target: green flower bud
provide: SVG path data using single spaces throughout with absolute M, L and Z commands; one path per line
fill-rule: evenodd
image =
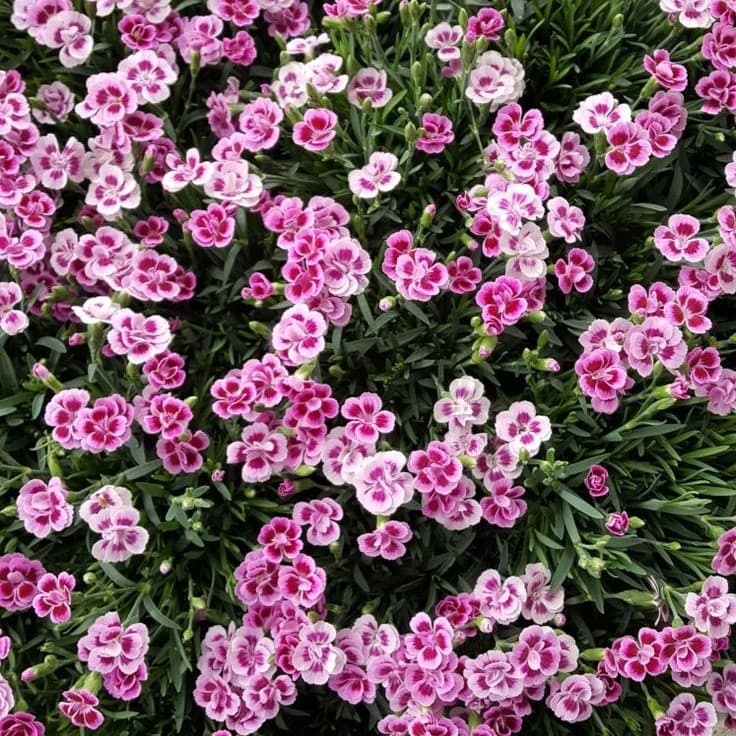
M 271 331 L 268 326 L 260 322 L 256 321 L 250 321 L 248 325 L 252 332 L 266 340 L 271 340 Z

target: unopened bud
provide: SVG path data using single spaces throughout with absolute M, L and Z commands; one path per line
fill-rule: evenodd
M 248 325 L 251 331 L 264 339 L 269 340 L 271 339 L 271 332 L 268 326 L 261 322 L 255 321 L 250 321 Z
M 313 361 L 311 362 L 305 363 L 296 370 L 294 375 L 304 380 L 308 379 L 312 374 L 317 366 L 317 362 Z
M 420 96 L 417 108 L 419 112 L 424 112 L 429 110 L 433 107 L 434 101 L 432 95 L 425 93 Z
M 429 203 L 424 209 L 421 216 L 420 221 L 420 226 L 426 228 L 430 226 L 433 220 L 436 213 L 436 205 L 433 203 Z M 452 256 L 449 256 L 448 259 L 452 259 Z
M 424 88 L 424 68 L 423 64 L 419 61 L 415 61 L 412 65 L 410 71 L 412 79 L 416 85 L 420 88 Z M 422 109 L 421 104 L 421 96 L 420 99 L 420 105 L 418 106 L 420 110 Z M 431 97 L 430 99 L 430 105 L 431 103 Z
M 167 575 L 172 569 L 172 560 L 168 559 L 161 562 L 159 566 L 159 571 L 161 575 Z

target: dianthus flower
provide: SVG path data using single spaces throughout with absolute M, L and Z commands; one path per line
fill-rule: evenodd
M 91 691 L 84 689 L 65 690 L 62 695 L 64 699 L 58 706 L 61 713 L 76 727 L 91 730 L 96 730 L 102 725 L 104 718 L 102 714 L 96 707 L 100 701 Z
M 14 552 L 0 556 L 0 606 L 8 611 L 21 611 L 30 608 L 38 591 L 37 585 L 39 580 L 46 572 L 43 566 L 39 561 L 30 559 L 20 553 Z
M 68 621 L 71 616 L 71 595 L 76 583 L 74 576 L 62 571 L 58 576 L 48 573 L 44 574 L 37 583 L 38 591 L 33 600 L 33 607 L 37 616 L 42 617 L 49 616 L 52 623 L 56 624 Z
M 273 348 L 284 363 L 291 366 L 299 366 L 314 359 L 321 353 L 325 346 L 324 336 L 327 330 L 327 325 L 324 318 L 319 312 L 310 309 L 304 304 L 298 304 L 284 312 L 273 330 L 272 337 Z
M 39 538 L 46 538 L 52 530 L 58 532 L 70 526 L 73 520 L 73 509 L 66 499 L 67 493 L 59 478 L 54 477 L 47 483 L 38 479 L 30 480 L 21 487 L 16 503 L 19 517 L 28 532 Z
M 357 541 L 360 552 L 369 557 L 379 557 L 390 561 L 398 559 L 406 553 L 405 544 L 411 540 L 413 534 L 408 523 L 390 520 L 372 532 L 365 533 L 358 536 Z
M 352 193 L 359 198 L 372 199 L 382 192 L 386 193 L 396 188 L 401 180 L 401 175 L 396 170 L 398 166 L 398 159 L 393 153 L 375 152 L 370 155 L 368 164 L 361 168 L 348 172 L 348 184 Z

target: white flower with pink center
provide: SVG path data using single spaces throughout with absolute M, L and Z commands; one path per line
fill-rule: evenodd
M 564 590 L 560 588 L 550 589 L 549 584 L 551 577 L 551 572 L 542 563 L 531 563 L 526 565 L 524 573 L 521 577 L 526 589 L 526 599 L 522 608 L 522 615 L 536 624 L 541 624 L 551 621 L 557 614 L 561 613 L 564 607 Z
M 309 309 L 303 302 L 285 311 L 278 323 L 274 326 L 272 334 L 272 345 L 281 360 L 289 366 L 298 366 L 315 359 L 324 350 L 325 344 L 324 336 L 327 330 L 327 324 L 323 316 L 318 311 Z
M 28 327 L 29 321 L 27 315 L 20 310 L 13 308 L 22 300 L 22 293 L 20 287 L 14 282 L 0 282 L 0 331 L 12 336 L 21 333 Z
M 363 292 L 368 284 L 367 274 L 371 271 L 372 262 L 368 254 L 355 239 L 347 237 L 330 241 L 321 255 L 321 264 L 325 285 L 330 294 L 345 299 Z
M 68 138 L 62 150 L 55 135 L 50 134 L 39 138 L 29 158 L 34 172 L 38 177 L 43 186 L 51 190 L 60 190 L 64 188 L 69 180 L 78 184 L 84 177 L 82 165 L 85 150 L 83 145 L 73 137 Z
M 630 122 L 632 118 L 630 106 L 625 103 L 620 104 L 609 91 L 590 96 L 583 100 L 573 114 L 573 119 L 586 133 L 595 134 L 601 131 L 606 131 L 614 125 L 623 122 Z
M 367 511 L 378 516 L 390 516 L 403 504 L 411 500 L 414 492 L 413 479 L 410 473 L 402 471 L 406 463 L 406 457 L 399 451 L 386 451 L 378 453 L 364 461 L 359 471 L 355 475 L 352 482 L 356 489 L 358 500 Z
M 404 639 L 407 656 L 415 660 L 425 669 L 435 670 L 440 668 L 446 656 L 453 652 L 453 628 L 447 619 L 441 616 L 433 620 L 425 613 L 421 612 L 415 615 L 410 621 L 411 634 L 407 634 Z
M 496 190 L 488 195 L 486 207 L 489 214 L 496 219 L 502 229 L 512 234 L 518 234 L 521 230 L 525 220 L 536 220 L 544 216 L 544 209 L 541 199 L 532 186 L 522 183 L 510 183 L 505 190 Z
M 564 239 L 568 244 L 580 239 L 581 233 L 585 224 L 585 218 L 582 210 L 578 207 L 571 205 L 564 197 L 555 197 L 547 200 L 547 222 L 551 236 Z
M 498 701 L 506 700 L 520 696 L 524 688 L 524 678 L 518 666 L 513 662 L 508 654 L 499 651 L 491 650 L 480 655 L 474 659 L 466 660 L 463 673 L 468 687 L 476 698 Z
M 710 12 L 712 4 L 709 0 L 659 0 L 659 5 L 662 11 L 677 17 L 680 24 L 687 28 L 709 28 L 712 24 L 714 19 Z
M 324 621 L 317 622 L 303 625 L 299 630 L 297 643 L 292 655 L 292 663 L 294 668 L 301 676 L 305 683 L 324 685 L 330 677 L 342 671 L 346 663 L 346 656 L 338 647 L 333 644 L 337 635 L 335 627 Z
M 313 499 L 309 502 L 297 502 L 294 507 L 292 517 L 299 525 L 307 527 L 306 536 L 308 543 L 317 546 L 326 546 L 337 540 L 340 535 L 340 527 L 338 523 L 343 517 L 343 508 L 331 498 Z
M 425 42 L 428 47 L 437 51 L 437 55 L 440 61 L 444 63 L 460 59 L 460 50 L 459 46 L 463 37 L 463 29 L 460 25 L 452 26 L 446 22 L 442 22 L 429 30 L 425 36 Z
M 344 427 L 334 427 L 328 434 L 324 442 L 322 453 L 322 472 L 331 483 L 338 486 L 347 483 L 352 483 L 356 475 L 359 471 L 365 458 L 375 453 L 375 445 L 368 445 L 349 439 L 346 434 Z
M 0 136 L 4 137 L 14 131 L 24 130 L 30 127 L 32 123 L 30 116 L 30 107 L 24 95 L 14 92 L 8 92 L 0 101 Z
M 550 419 L 542 415 L 537 415 L 535 407 L 530 401 L 513 402 L 507 410 L 498 413 L 495 420 L 495 427 L 497 437 L 519 451 L 525 449 L 532 457 L 539 452 L 542 443 L 548 441 L 552 436 Z
M 360 198 L 369 199 L 375 198 L 379 193 L 392 191 L 401 182 L 401 176 L 396 170 L 398 166 L 398 159 L 394 154 L 382 152 L 374 152 L 369 158 L 368 164 L 360 169 L 349 172 L 348 177 L 349 188 L 354 195 Z
M 141 198 L 140 188 L 133 175 L 112 164 L 106 164 L 101 166 L 98 172 L 91 181 L 85 200 L 86 204 L 93 206 L 107 220 L 116 220 L 121 213 L 123 209 L 134 209 L 140 204 Z
M 387 410 L 383 410 L 381 398 L 375 393 L 365 392 L 358 397 L 350 397 L 342 404 L 341 415 L 348 420 L 345 430 L 346 436 L 353 441 L 365 444 L 371 444 L 378 441 L 380 435 L 389 433 L 394 430 L 395 418 L 393 413 Z
M 559 687 L 548 696 L 546 703 L 558 718 L 567 722 L 574 723 L 586 720 L 591 717 L 593 705 L 599 705 L 604 702 L 606 691 L 605 685 L 599 678 L 593 675 L 571 675 L 564 680 Z
M 128 488 L 106 485 L 94 492 L 84 501 L 79 510 L 79 517 L 88 524 L 93 531 L 99 532 L 104 517 L 109 509 L 116 507 L 132 507 L 132 495 Z
M 485 424 L 488 419 L 490 401 L 485 397 L 483 384 L 478 380 L 467 375 L 453 380 L 449 387 L 449 397 L 440 399 L 435 403 L 433 411 L 434 419 L 439 423 L 448 424 L 450 430 L 460 432 L 469 432 L 472 426 Z
M 732 294 L 736 293 L 736 244 L 723 243 L 713 248 L 706 256 L 704 264 L 706 272 L 713 275 L 717 279 L 717 283 L 724 294 Z
M 82 235 L 74 245 L 73 257 L 69 267 L 75 278 L 84 286 L 93 286 L 99 281 L 106 283 L 111 289 L 122 290 L 124 281 L 132 268 L 132 263 L 138 250 L 123 232 L 109 226 L 102 226 L 97 229 L 95 233 Z
M 83 118 L 89 118 L 91 122 L 102 128 L 108 128 L 122 122 L 125 117 L 135 111 L 137 107 L 137 96 L 126 80 L 116 73 L 103 73 L 93 75 L 86 80 L 87 95 L 84 100 L 76 105 L 76 113 Z
M 306 104 L 308 99 L 307 86 L 309 82 L 308 66 L 300 62 L 289 62 L 278 69 L 277 80 L 272 84 L 272 89 L 279 104 L 285 109 L 292 107 L 300 108 Z
M 241 441 L 230 443 L 227 448 L 227 463 L 243 464 L 241 474 L 244 481 L 250 483 L 264 482 L 283 468 L 287 455 L 287 441 L 284 435 L 274 430 L 270 430 L 263 422 L 256 422 L 242 429 Z
M 137 524 L 141 517 L 137 510 L 129 506 L 115 506 L 102 513 L 96 520 L 97 530 L 103 537 L 94 544 L 91 551 L 94 558 L 101 561 L 114 563 L 124 561 L 137 554 L 142 554 L 145 550 L 149 537 L 148 531 Z
M 192 147 L 186 151 L 183 161 L 178 154 L 167 154 L 165 161 L 169 170 L 163 177 L 161 183 L 165 191 L 175 193 L 182 190 L 190 183 L 199 186 L 204 184 L 210 177 L 213 171 L 213 166 L 211 162 L 201 161 L 198 149 Z
M 130 87 L 137 95 L 138 104 L 153 103 L 161 103 L 170 96 L 170 87 L 177 79 L 177 74 L 168 62 L 159 54 L 151 50 L 141 50 L 122 60 L 118 66 L 118 74 L 127 81 Z
M 519 99 L 523 93 L 524 87 L 524 68 L 518 60 L 504 57 L 496 51 L 488 51 L 477 58 L 475 69 L 470 73 L 466 90 L 466 96 L 477 105 L 483 105 L 488 104 L 490 112 L 494 112 L 501 106 Z
M 43 259 L 46 251 L 45 239 L 43 234 L 37 230 L 27 229 L 19 233 L 14 223 L 8 221 L 4 215 L 0 214 L 0 262 L 5 261 L 11 266 L 21 269 L 29 268 Z
M 249 171 L 248 163 L 242 159 L 235 161 L 219 161 L 213 164 L 210 176 L 204 184 L 204 191 L 209 197 L 236 205 L 240 207 L 251 208 L 256 205 L 263 191 L 263 185 L 261 179 Z
M 141 364 L 153 357 L 165 351 L 168 347 L 172 338 L 168 322 L 165 318 L 155 315 L 150 317 L 134 312 L 127 307 L 116 312 L 110 320 L 111 328 L 107 335 L 107 341 L 113 352 L 117 355 L 126 355 L 131 364 Z
M 686 359 L 687 347 L 680 329 L 661 317 L 647 317 L 641 325 L 634 326 L 627 333 L 624 345 L 625 352 L 631 367 L 644 377 L 650 376 L 657 361 L 661 362 L 669 371 L 676 371 Z
M 67 68 L 75 67 L 84 63 L 92 53 L 94 42 L 90 34 L 91 22 L 87 16 L 72 10 L 67 10 L 55 14 L 50 17 L 43 28 L 42 37 L 37 40 L 50 48 L 59 49 L 59 59 L 62 65 Z
M 340 56 L 328 53 L 323 53 L 316 58 L 306 63 L 307 73 L 309 78 L 309 82 L 319 92 L 323 94 L 335 94 L 343 91 L 346 87 L 348 83 L 348 74 L 337 75 L 337 72 L 342 68 L 343 60 Z
M 499 573 L 495 570 L 487 570 L 477 579 L 473 594 L 480 602 L 480 612 L 494 622 L 504 625 L 510 624 L 517 620 L 521 614 L 527 595 L 523 581 L 519 577 L 512 576 L 503 581 Z
M 672 262 L 679 262 L 683 260 L 692 263 L 696 263 L 704 259 L 710 247 L 708 241 L 701 237 L 696 237 L 700 230 L 700 222 L 693 216 L 681 214 L 676 214 L 669 217 L 667 226 L 658 226 L 654 233 L 654 245 L 666 259 Z
M 103 323 L 109 324 L 113 315 L 121 309 L 120 305 L 113 302 L 110 297 L 102 296 L 88 298 L 82 306 L 73 306 L 72 310 L 82 323 L 89 325 Z
M 713 639 L 729 636 L 730 628 L 736 621 L 736 595 L 729 593 L 728 581 L 724 578 L 719 576 L 710 576 L 704 580 L 700 594 L 688 592 L 685 603 L 685 609 L 687 613 L 694 621 L 695 627 Z
M 359 69 L 347 87 L 347 96 L 350 103 L 357 107 L 362 108 L 366 100 L 370 101 L 369 106 L 374 109 L 384 107 L 393 96 L 392 90 L 387 87 L 387 74 L 385 70 L 381 70 L 371 67 Z

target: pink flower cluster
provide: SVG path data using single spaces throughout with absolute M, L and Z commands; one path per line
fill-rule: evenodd
M 609 91 L 594 95 L 583 100 L 573 115 L 574 121 L 588 134 L 604 134 L 609 145 L 604 158 L 606 167 L 620 176 L 628 175 L 649 162 L 650 158 L 665 158 L 675 149 L 685 128 L 687 117 L 683 96 L 680 92 L 681 86 L 676 65 L 671 74 L 678 79 L 663 85 L 665 89 L 658 92 L 649 100 L 647 109 L 634 114 L 628 104 L 618 102 Z M 667 81 L 666 71 L 669 61 L 660 55 L 659 59 L 664 68 L 652 66 L 653 59 L 645 58 L 645 66 L 659 83 Z
M 53 624 L 64 623 L 71 618 L 71 596 L 76 584 L 75 576 L 63 571 L 57 575 L 47 572 L 39 561 L 30 559 L 17 551 L 0 556 L 0 607 L 10 612 L 23 611 L 32 608 L 39 618 L 49 617 Z M 8 637 L 0 637 L 0 660 L 5 659 L 10 645 Z
M 141 514 L 132 506 L 132 495 L 126 488 L 107 485 L 94 492 L 84 501 L 79 510 L 79 516 L 89 527 L 91 531 L 100 534 L 100 538 L 92 547 L 91 551 L 94 558 L 103 562 L 114 563 L 126 561 L 132 556 L 144 552 L 149 539 L 149 532 L 138 524 Z
M 89 669 L 102 675 L 104 687 L 112 697 L 125 701 L 133 700 L 140 695 L 142 684 L 149 676 L 145 661 L 149 645 L 148 629 L 145 624 L 136 623 L 123 628 L 118 612 L 111 612 L 98 617 L 78 642 L 77 653 L 80 660 L 88 665 Z
M 730 252 L 736 253 L 736 246 L 727 245 L 736 238 L 736 209 L 727 206 L 718 211 L 719 232 L 726 242 L 712 248 L 704 238 L 697 237 L 699 222 L 687 215 L 672 215 L 668 226 L 657 227 L 654 236 L 655 247 L 670 261 L 679 262 L 682 258 L 697 265 L 680 265 L 677 291 L 664 282 L 656 282 L 647 289 L 636 283 L 628 293 L 629 319 L 619 318 L 611 322 L 599 319 L 594 321 L 579 339 L 584 351 L 575 366 L 583 392 L 591 398 L 594 410 L 609 413 L 616 411 L 621 396 L 635 384 L 629 370 L 646 379 L 660 366 L 673 376 L 669 394 L 676 399 L 687 399 L 691 394 L 708 399 L 708 411 L 724 415 L 736 410 L 736 391 L 733 371 L 722 367 L 718 350 L 712 346 L 698 347 L 695 339 L 710 329 L 711 321 L 707 315 L 711 302 L 731 289 Z
M 123 446 L 131 436 L 131 427 L 133 419 L 133 407 L 119 394 L 99 398 L 89 407 L 90 395 L 85 389 L 65 389 L 58 392 L 46 406 L 44 417 L 46 424 L 53 428 L 52 437 L 65 449 L 74 449 L 79 448 L 92 453 L 112 452 Z

